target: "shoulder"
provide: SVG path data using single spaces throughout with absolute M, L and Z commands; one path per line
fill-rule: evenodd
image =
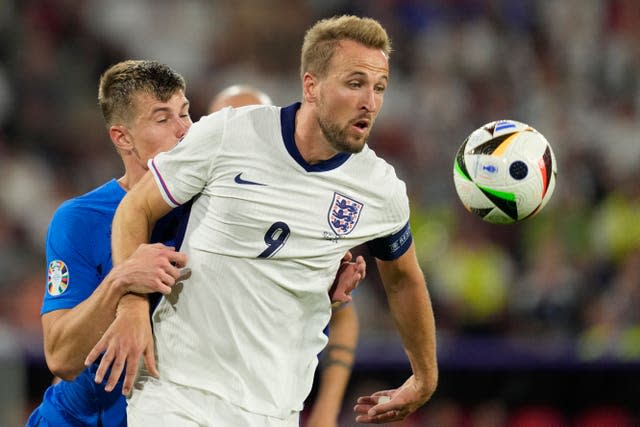
M 362 152 L 355 156 L 360 158 L 358 162 L 353 162 L 358 164 L 358 169 L 355 176 L 366 177 L 362 184 L 362 192 L 364 199 L 369 202 L 371 206 L 376 206 L 380 208 L 383 216 L 392 223 L 392 228 L 396 231 L 407 222 L 410 210 L 406 184 L 403 180 L 399 178 L 394 167 L 389 163 L 376 155 L 374 151 L 366 146 Z
M 203 150 L 214 151 L 228 139 L 230 144 L 236 145 L 238 140 L 253 134 L 262 135 L 280 131 L 280 107 L 260 105 L 254 105 L 235 108 L 228 107 L 200 118 L 190 129 L 184 141 L 186 145 L 190 145 L 192 150 Z M 177 148 L 184 144 L 178 144 Z
M 268 105 L 251 105 L 235 108 L 228 108 L 228 115 L 229 119 L 254 121 L 267 118 L 279 117 L 280 107 Z
M 377 155 L 368 145 L 365 145 L 364 149 L 357 155 L 359 168 L 366 172 L 367 179 L 376 185 L 387 190 L 391 188 L 404 192 L 406 189 L 405 183 L 399 178 L 393 165 Z
M 235 108 L 229 106 L 218 111 L 202 117 L 194 124 L 192 128 L 215 129 L 216 127 L 225 126 L 226 123 L 243 121 L 246 122 L 254 122 L 274 118 L 279 118 L 280 107 L 265 105 L 251 105 Z
M 113 180 L 89 192 L 63 202 L 54 213 L 51 223 L 52 226 L 63 226 L 67 223 L 69 226 L 80 227 L 84 225 L 92 227 L 99 223 L 110 222 L 120 201 L 124 198 L 125 192 L 120 187 L 115 180 Z

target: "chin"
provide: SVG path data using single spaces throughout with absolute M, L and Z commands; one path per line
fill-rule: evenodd
M 367 137 L 364 137 L 360 139 L 357 139 L 349 144 L 349 150 L 347 150 L 351 153 L 358 153 L 362 151 L 367 141 Z

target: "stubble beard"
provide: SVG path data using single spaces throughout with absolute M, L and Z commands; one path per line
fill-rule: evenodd
M 338 152 L 345 152 L 353 154 L 361 152 L 368 138 L 368 133 L 361 138 L 356 139 L 352 138 L 350 143 L 349 131 L 350 125 L 341 128 L 338 124 L 325 122 L 321 118 L 317 118 L 318 124 L 325 138 L 331 147 Z

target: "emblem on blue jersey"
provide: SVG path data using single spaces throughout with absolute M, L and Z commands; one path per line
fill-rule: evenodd
M 52 296 L 56 296 L 64 293 L 68 286 L 69 280 L 69 271 L 65 263 L 60 260 L 54 260 L 48 265 L 47 286 L 48 293 Z
M 349 234 L 353 230 L 357 223 L 364 204 L 357 201 L 344 195 L 335 192 L 333 198 L 328 214 L 328 221 L 331 228 L 337 236 Z

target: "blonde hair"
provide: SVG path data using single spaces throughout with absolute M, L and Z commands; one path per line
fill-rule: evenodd
M 325 76 L 337 44 L 342 40 L 352 40 L 370 48 L 381 49 L 388 59 L 391 52 L 391 42 L 385 30 L 378 21 L 370 18 L 365 18 L 349 15 L 344 15 L 321 20 L 316 23 L 306 32 L 302 46 L 300 75 L 302 79 L 306 72 L 311 72 L 321 77 Z
M 129 123 L 133 118 L 134 112 L 134 97 L 141 93 L 146 93 L 163 102 L 167 101 L 179 90 L 185 91 L 186 85 L 184 78 L 166 65 L 154 61 L 142 60 L 128 60 L 113 65 L 102 74 L 99 84 L 98 100 L 107 128 L 116 123 Z

